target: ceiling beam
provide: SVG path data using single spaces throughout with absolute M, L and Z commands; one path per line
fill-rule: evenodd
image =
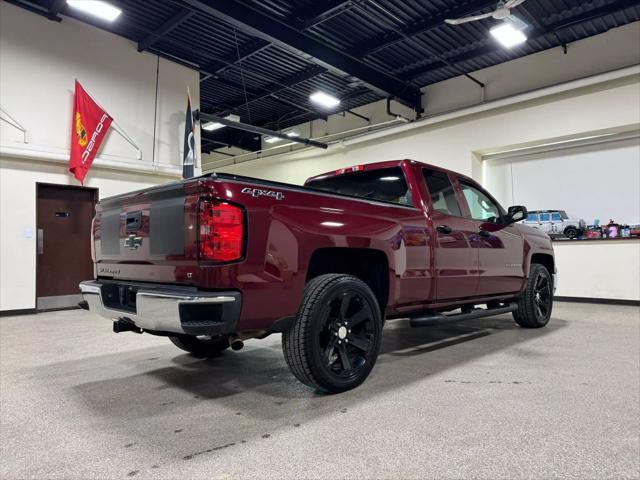
M 263 39 L 301 56 L 325 68 L 342 76 L 352 76 L 361 80 L 366 86 L 382 95 L 389 96 L 406 105 L 417 110 L 421 110 L 421 94 L 420 90 L 384 72 L 377 70 L 358 59 L 327 45 L 279 20 L 270 17 L 244 4 L 239 3 L 233 0 L 226 0 L 222 2 L 214 0 L 184 0 L 184 2 L 193 8 L 214 16 L 249 34 Z
M 191 9 L 182 9 L 177 13 L 166 20 L 162 25 L 138 42 L 138 51 L 141 52 L 148 49 L 154 43 L 169 33 L 184 22 L 193 16 L 196 12 Z

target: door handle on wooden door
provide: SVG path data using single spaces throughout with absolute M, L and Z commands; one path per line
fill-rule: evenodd
M 37 253 L 40 254 L 44 254 L 44 233 L 43 229 L 37 229 Z

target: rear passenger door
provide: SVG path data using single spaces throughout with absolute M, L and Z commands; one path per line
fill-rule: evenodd
M 482 188 L 466 179 L 459 178 L 458 183 L 465 201 L 466 213 L 472 223 L 471 243 L 478 248 L 478 280 L 477 295 L 484 296 L 489 296 L 519 291 L 524 277 L 523 258 L 523 239 L 514 223 L 507 225 L 501 222 L 505 214 L 501 206 Z
M 449 174 L 438 170 L 423 169 L 423 175 L 430 201 L 430 210 L 429 214 L 433 221 L 433 226 L 435 230 L 434 261 L 436 284 L 436 297 L 438 302 L 474 296 L 476 292 L 477 283 L 478 251 L 477 247 L 473 245 L 471 236 L 478 232 L 474 221 L 464 216 L 464 211 Z

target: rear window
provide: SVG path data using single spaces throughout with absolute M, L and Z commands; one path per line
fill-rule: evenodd
M 308 182 L 305 186 L 329 192 L 367 199 L 404 205 L 413 206 L 410 194 L 402 169 L 398 167 L 381 169 L 344 174 Z

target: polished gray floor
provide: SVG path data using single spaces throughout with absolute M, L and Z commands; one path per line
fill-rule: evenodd
M 112 334 L 108 323 L 80 310 L 0 318 L 1 405 L 0 472 L 1 479 L 44 478 L 324 478 L 639 478 L 639 412 L 640 308 L 557 303 L 551 324 L 542 330 L 524 330 L 514 325 L 510 316 L 412 330 L 405 321 L 387 322 L 382 353 L 370 379 L 357 390 L 337 396 L 321 396 L 298 384 L 288 371 L 281 352 L 279 335 L 248 343 L 246 349 L 211 360 L 196 360 L 176 349 L 167 339 L 129 333 Z

